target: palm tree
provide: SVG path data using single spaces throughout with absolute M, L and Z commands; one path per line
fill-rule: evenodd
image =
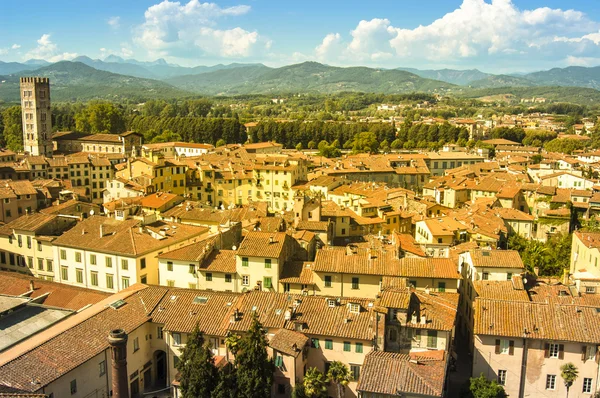
M 578 369 L 574 364 L 569 362 L 570 363 L 564 364 L 561 368 L 561 377 L 563 378 L 565 386 L 567 390 L 567 396 L 568 398 L 570 388 L 578 376 Z
M 334 361 L 330 363 L 329 369 L 327 373 L 327 380 L 334 383 L 336 386 L 338 398 L 343 398 L 344 396 L 345 387 L 349 382 L 353 380 L 352 374 L 346 365 L 338 361 Z
M 327 397 L 327 389 L 326 384 L 327 380 L 324 374 L 317 369 L 318 368 L 313 367 L 308 369 L 304 377 L 303 384 L 306 397 L 311 398 L 322 398 Z

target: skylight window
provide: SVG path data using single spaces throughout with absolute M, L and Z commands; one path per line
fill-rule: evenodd
M 111 308 L 116 310 L 116 309 L 120 308 L 126 304 L 125 300 L 119 299 L 109 305 Z
M 208 300 L 208 297 L 200 296 L 196 296 L 193 301 L 194 304 L 206 304 Z

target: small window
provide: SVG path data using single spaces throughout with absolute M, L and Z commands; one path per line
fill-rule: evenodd
M 134 352 L 138 351 L 140 347 L 139 346 L 139 337 L 135 337 L 133 341 L 133 352 Z
M 206 273 L 206 281 L 208 282 L 212 281 L 212 273 Z
M 113 275 L 111 274 L 107 274 L 106 277 L 106 281 L 107 289 L 113 289 L 114 287 Z
M 271 268 L 271 259 L 267 258 L 266 260 L 265 258 L 265 268 Z
M 121 281 L 122 287 L 122 289 L 125 289 L 129 287 L 129 283 L 130 281 L 129 277 L 123 277 Z
M 270 277 L 264 277 L 263 282 L 264 288 L 270 289 L 271 287 L 272 289 L 272 278 Z
M 585 393 L 592 393 L 592 378 L 584 378 L 583 381 L 583 387 L 582 392 Z
M 76 269 L 76 282 L 79 283 L 83 283 L 83 270 L 81 269 Z
M 507 370 L 499 370 L 497 380 L 498 384 L 503 386 L 506 385 Z
M 157 338 L 159 339 L 163 339 L 163 328 L 162 326 L 158 326 L 157 329 Z
M 232 275 L 230 274 L 225 274 L 225 282 L 227 283 L 231 283 L 232 281 Z
M 95 254 L 91 254 L 90 257 L 90 264 L 93 265 L 97 265 L 97 261 L 96 256 Z
M 90 275 L 90 282 L 92 286 L 98 286 L 98 272 L 91 272 Z
M 247 257 L 243 257 L 242 260 L 242 266 L 244 267 L 248 267 L 248 259 Z
M 169 261 L 167 263 L 167 270 L 169 271 L 173 271 L 173 262 Z
M 347 352 L 350 352 L 351 350 L 351 343 L 347 341 L 344 341 L 343 346 L 343 350 Z
M 76 379 L 70 382 L 70 391 L 71 395 L 73 395 L 77 393 L 77 384 Z
M 60 256 L 61 260 L 65 260 L 67 259 L 66 250 L 62 249 L 60 251 Z
M 560 350 L 560 345 L 558 344 L 552 343 L 550 344 L 549 345 L 549 351 L 548 357 L 551 358 L 559 358 Z
M 331 287 L 332 285 L 332 276 L 330 275 L 325 275 L 324 284 L 325 282 L 325 287 Z
M 548 374 L 546 380 L 546 390 L 555 390 L 556 384 L 556 375 L 554 375 Z
M 359 278 L 357 277 L 352 277 L 352 289 L 359 289 Z
M 189 268 L 188 272 L 191 274 L 195 274 L 196 272 L 196 268 L 194 264 L 189 264 Z
M 325 349 L 330 350 L 334 349 L 333 348 L 333 341 L 329 339 L 325 339 Z
M 242 285 L 245 286 L 249 286 L 249 275 L 242 275 Z
M 143 257 L 140 261 L 140 267 L 141 269 L 145 269 L 146 267 L 146 259 L 144 258 Z
M 173 344 L 177 346 L 180 345 L 181 345 L 181 334 L 179 333 L 173 333 L 172 336 L 173 340 Z
M 106 257 L 105 259 L 105 263 L 107 268 L 112 268 L 112 257 Z
M 357 342 L 356 344 L 355 342 L 355 352 L 358 353 L 363 353 L 363 343 L 361 343 Z
M 482 278 L 483 280 L 487 280 L 489 279 L 489 275 L 488 272 L 483 272 L 482 274 Z
M 315 338 L 311 338 L 311 347 L 316 348 L 320 348 L 319 340 Z
M 128 260 L 126 259 L 122 259 L 121 262 L 121 268 L 124 270 L 128 270 Z
M 354 303 L 349 303 L 348 306 L 350 312 L 353 313 L 360 313 L 360 304 Z
M 352 374 L 353 378 L 355 381 L 359 380 L 360 376 L 360 365 L 350 365 L 350 370 Z

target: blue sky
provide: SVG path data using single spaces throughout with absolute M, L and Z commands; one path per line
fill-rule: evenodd
M 30 58 L 41 58 L 51 61 L 68 60 L 80 55 L 101 59 L 111 54 L 145 60 L 164 58 L 169 62 L 190 66 L 237 62 L 261 62 L 273 66 L 313 60 L 339 66 L 358 65 L 396 67 L 479 69 L 496 73 L 545 69 L 572 65 L 593 66 L 600 65 L 600 2 L 591 0 L 558 1 L 554 0 L 443 0 L 315 1 L 263 0 L 202 2 L 198 0 L 51 0 L 29 0 L 23 11 L 13 2 L 0 10 L 0 61 L 23 61 Z

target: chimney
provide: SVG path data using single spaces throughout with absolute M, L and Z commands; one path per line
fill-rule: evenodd
M 109 332 L 108 340 L 111 348 L 112 368 L 112 384 L 113 398 L 129 398 L 128 383 L 127 360 L 127 343 L 128 337 L 123 329 L 116 329 Z
M 104 231 L 103 224 L 100 224 L 100 237 L 101 239 L 104 235 Z
M 34 281 L 33 279 L 29 281 L 29 289 L 30 291 L 34 291 L 35 289 Z
M 425 315 L 421 315 L 420 319 L 420 323 L 421 325 L 425 325 L 427 322 L 426 317 Z

